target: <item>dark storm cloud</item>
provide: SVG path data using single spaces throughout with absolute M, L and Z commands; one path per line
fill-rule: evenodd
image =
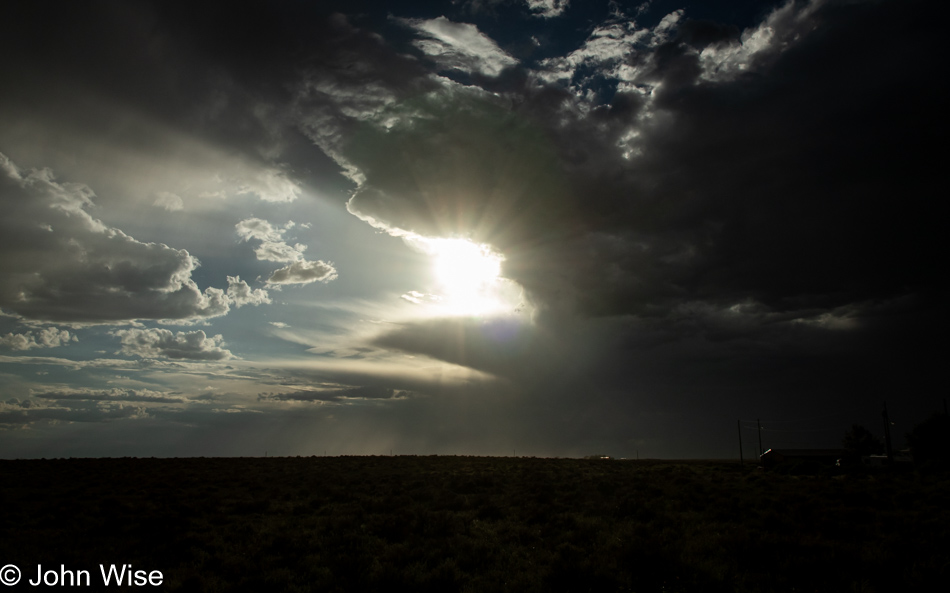
M 522 284 L 541 307 L 590 315 L 675 315 L 676 308 L 695 301 L 726 307 L 751 300 L 773 310 L 810 312 L 917 293 L 926 299 L 934 294 L 938 263 L 933 195 L 940 184 L 928 146 L 946 133 L 946 118 L 939 115 L 946 89 L 933 86 L 934 37 L 924 13 L 898 3 L 813 2 L 783 5 L 757 27 L 740 34 L 727 24 L 691 21 L 678 12 L 643 34 L 604 36 L 589 46 L 583 61 L 558 66 L 573 68 L 570 88 L 540 82 L 542 68 L 499 97 L 452 86 L 421 99 L 388 106 L 383 125 L 367 126 L 347 144 L 341 154 L 364 178 L 349 204 L 350 211 L 382 229 L 441 236 L 463 234 L 491 243 L 507 256 L 503 273 Z M 609 66 L 608 79 L 585 74 L 600 65 Z
M 505 342 L 486 337 L 478 320 L 437 320 L 406 323 L 377 337 L 373 345 L 445 360 L 504 378 L 525 401 L 550 410 L 549 423 L 536 429 L 558 443 L 564 434 L 587 434 L 603 419 L 589 410 L 609 410 L 619 419 L 657 412 L 647 432 L 672 435 L 750 408 L 784 414 L 811 407 L 844 409 L 904 393 L 919 399 L 938 362 L 928 345 L 946 328 L 936 311 L 941 262 L 935 195 L 942 184 L 932 148 L 946 133 L 946 83 L 939 77 L 939 21 L 923 3 L 784 3 L 747 30 L 711 20 L 690 20 L 688 7 L 647 28 L 622 18 L 595 26 L 589 40 L 566 58 L 510 67 L 496 77 L 472 77 L 482 88 L 441 81 L 439 90 L 400 98 L 396 92 L 335 148 L 358 186 L 347 206 L 354 215 L 395 235 L 464 236 L 490 244 L 506 256 L 502 274 L 520 283 L 538 313 L 515 339 Z
M 462 234 L 490 243 L 506 255 L 504 274 L 521 283 L 542 310 L 587 315 L 664 315 L 693 300 L 727 306 L 751 300 L 780 311 L 823 309 L 914 293 L 932 294 L 936 229 L 925 197 L 939 186 L 922 146 L 945 133 L 945 118 L 934 117 L 946 93 L 933 85 L 934 27 L 923 4 L 817 2 L 786 3 L 746 30 L 710 19 L 690 20 L 688 7 L 645 27 L 616 12 L 607 22 L 593 24 L 588 41 L 560 57 L 515 65 L 486 32 L 453 16 L 402 19 L 417 35 L 402 45 L 341 14 L 295 13 L 303 8 L 261 9 L 254 17 L 232 13 L 228 27 L 213 27 L 216 7 L 201 6 L 185 18 L 180 5 L 114 5 L 92 31 L 126 26 L 133 50 L 110 61 L 88 59 L 114 53 L 115 32 L 82 43 L 82 81 L 172 122 L 190 122 L 202 134 L 273 160 L 290 149 L 282 142 L 295 126 L 335 160 L 357 187 L 348 209 L 380 229 L 440 236 Z M 412 49 L 424 41 L 445 45 L 431 57 L 454 60 L 473 71 L 470 87 L 436 77 Z M 273 284 L 331 278 L 330 269 L 294 269 L 286 253 L 266 256 L 291 264 L 272 278 Z M 77 33 L 58 16 L 48 26 L 70 40 Z M 565 3 L 533 3 L 539 14 L 551 15 Z M 56 67 L 71 81 L 69 56 Z M 39 47 L 30 62 L 42 64 L 48 51 Z M 179 207 L 166 195 L 161 207 Z M 301 22 L 314 30 L 304 36 Z
M 186 7 L 183 3 L 105 2 L 80 2 L 57 5 L 54 10 L 44 3 L 12 6 L 3 28 L 3 48 L 18 59 L 5 61 L 0 70 L 10 90 L 1 101 L 17 113 L 55 117 L 84 129 L 93 138 L 105 130 L 122 139 L 124 126 L 116 125 L 115 113 L 97 113 L 87 104 L 106 100 L 122 106 L 131 106 L 140 113 L 179 129 L 188 129 L 214 141 L 245 150 L 248 156 L 274 154 L 282 145 L 280 114 L 273 111 L 273 102 L 287 97 L 279 82 L 286 72 L 275 57 L 293 51 L 291 39 L 281 39 L 276 31 L 281 17 L 278 11 L 261 6 L 252 19 L 243 21 L 229 3 L 211 2 Z M 145 149 L 155 138 L 129 138 L 135 149 Z
M 430 236 L 465 236 L 491 244 L 506 256 L 505 273 L 525 284 L 528 278 L 535 278 L 537 286 L 555 282 L 570 265 L 571 254 L 561 248 L 565 239 L 570 237 L 578 222 L 555 156 L 542 130 L 474 91 L 451 89 L 393 109 L 397 123 L 387 130 L 367 130 L 352 141 L 345 155 L 366 177 L 347 205 L 351 213 L 395 234 L 407 232 Z M 524 259 L 542 254 L 519 274 L 514 270 Z
M 398 52 L 379 35 L 355 26 L 343 14 L 334 14 L 323 23 L 326 28 L 310 58 L 301 68 L 302 73 L 294 85 L 294 114 L 300 128 L 311 140 L 338 163 L 350 178 L 360 179 L 362 174 L 346 161 L 341 152 L 352 136 L 366 127 L 366 123 L 388 107 L 400 101 L 437 88 L 438 84 L 430 78 L 424 66 L 415 58 Z
M 680 36 L 658 47 L 644 62 L 643 81 L 654 85 L 656 124 L 643 126 L 639 157 L 632 158 L 626 183 L 588 177 L 589 187 L 606 198 L 625 189 L 630 200 L 603 200 L 601 225 L 620 246 L 597 249 L 599 260 L 611 263 L 626 282 L 639 277 L 677 299 L 694 298 L 723 302 L 753 299 L 779 310 L 828 308 L 871 299 L 885 299 L 919 291 L 931 297 L 937 264 L 929 195 L 937 182 L 923 142 L 931 134 L 942 134 L 935 94 L 930 82 L 926 37 L 912 11 L 896 5 L 845 5 L 829 3 L 819 9 L 789 5 L 770 20 L 771 44 L 753 55 L 744 73 L 726 81 L 701 80 L 701 56 Z M 581 280 L 605 287 L 588 306 L 608 312 L 641 311 L 657 301 L 646 291 L 598 277 Z M 649 256 L 637 249 L 639 242 L 648 248 Z M 610 230 L 610 221 L 624 226 Z M 899 35 L 914 29 L 913 37 Z
M 422 354 L 505 378 L 523 379 L 529 375 L 543 372 L 543 368 L 576 363 L 559 343 L 551 340 L 551 332 L 535 327 L 525 319 L 514 317 L 499 317 L 484 319 L 462 317 L 430 320 L 405 324 L 398 328 L 377 337 L 373 342 L 375 346 Z

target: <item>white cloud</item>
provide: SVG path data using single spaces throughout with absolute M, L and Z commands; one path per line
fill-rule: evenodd
M 238 234 L 243 240 L 248 241 L 252 239 L 262 241 L 282 241 L 284 230 L 274 226 L 269 222 L 265 220 L 257 218 L 248 218 L 237 223 L 236 228 Z
M 209 337 L 201 330 L 190 332 L 174 332 L 161 328 L 140 329 L 132 328 L 113 331 L 112 335 L 120 338 L 122 344 L 120 352 L 127 355 L 138 356 L 142 358 L 160 358 L 202 360 L 224 360 L 232 357 L 231 352 L 221 347 L 224 341 L 221 335 Z
M 281 262 L 290 262 L 297 261 L 303 258 L 303 252 L 307 247 L 300 244 L 292 246 L 282 242 L 274 242 L 264 241 L 254 250 L 258 260 Z
M 526 0 L 528 6 L 534 15 L 539 17 L 548 18 L 559 16 L 566 10 L 569 4 L 569 0 Z
M 227 295 L 233 305 L 237 308 L 247 305 L 255 305 L 268 304 L 272 302 L 266 290 L 260 289 L 251 289 L 245 281 L 241 280 L 239 276 L 228 276 L 227 279 L 229 284 Z
M 34 332 L 27 332 L 23 334 L 17 334 L 9 333 L 5 336 L 0 337 L 0 346 L 10 348 L 16 350 L 28 350 L 34 348 L 49 348 L 67 345 L 71 341 L 78 341 L 77 337 L 65 330 L 61 330 L 54 328 L 44 328 Z
M 293 262 L 303 259 L 303 252 L 307 247 L 299 244 L 292 246 L 288 245 L 284 240 L 284 233 L 295 225 L 291 220 L 284 228 L 277 227 L 265 220 L 257 218 L 248 218 L 237 223 L 236 228 L 239 236 L 245 241 L 256 240 L 262 242 L 254 249 L 258 260 L 282 262 Z
M 570 81 L 579 67 L 584 66 L 600 73 L 623 81 L 632 78 L 629 64 L 629 57 L 636 47 L 651 38 L 651 31 L 647 29 L 638 29 L 634 21 L 615 21 L 596 27 L 581 47 L 565 56 L 545 59 L 541 63 L 543 68 L 538 74 L 542 80 L 552 82 L 557 80 Z
M 490 76 L 497 76 L 504 68 L 519 63 L 501 49 L 494 41 L 479 31 L 475 25 L 464 23 L 455 23 L 441 16 L 431 20 L 411 19 L 400 19 L 400 21 L 426 36 L 428 39 L 416 40 L 415 45 L 427 55 L 431 57 L 444 69 L 457 69 L 465 71 L 475 71 Z

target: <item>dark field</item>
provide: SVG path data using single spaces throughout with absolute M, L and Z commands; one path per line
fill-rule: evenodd
M 28 590 L 37 567 L 91 570 L 96 586 L 99 564 L 131 564 L 135 569 L 162 570 L 164 585 L 144 589 L 176 591 L 391 591 L 906 591 L 943 590 L 950 572 L 950 481 L 945 473 L 922 473 L 914 470 L 836 475 L 829 468 L 814 475 L 787 475 L 724 462 L 699 462 L 443 457 L 256 458 L 252 459 L 125 459 L 0 461 L 0 565 L 17 564 L 25 579 L 9 590 Z

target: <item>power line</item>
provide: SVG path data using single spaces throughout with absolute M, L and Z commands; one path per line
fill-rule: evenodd
M 867 406 L 859 406 L 846 410 L 808 418 L 790 419 L 774 419 L 776 420 L 758 419 L 757 421 L 772 423 L 784 423 L 805 422 L 809 422 L 847 415 L 853 415 L 857 412 L 867 409 Z M 753 420 L 740 420 L 743 422 L 753 422 Z
M 776 429 L 772 428 L 762 427 L 762 431 L 773 432 L 799 433 L 814 432 L 831 432 L 833 429 Z

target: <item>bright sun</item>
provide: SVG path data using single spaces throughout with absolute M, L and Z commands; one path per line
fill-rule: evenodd
M 434 252 L 434 267 L 437 280 L 446 291 L 455 294 L 470 294 L 478 291 L 498 278 L 503 257 L 493 253 L 486 247 L 461 239 L 436 239 L 431 241 Z
M 442 308 L 454 314 L 464 314 L 478 315 L 504 307 L 502 295 L 503 288 L 500 276 L 501 265 L 505 258 L 485 245 L 480 245 L 465 239 L 454 239 L 414 237 L 412 243 L 433 258 L 434 277 L 441 301 Z

